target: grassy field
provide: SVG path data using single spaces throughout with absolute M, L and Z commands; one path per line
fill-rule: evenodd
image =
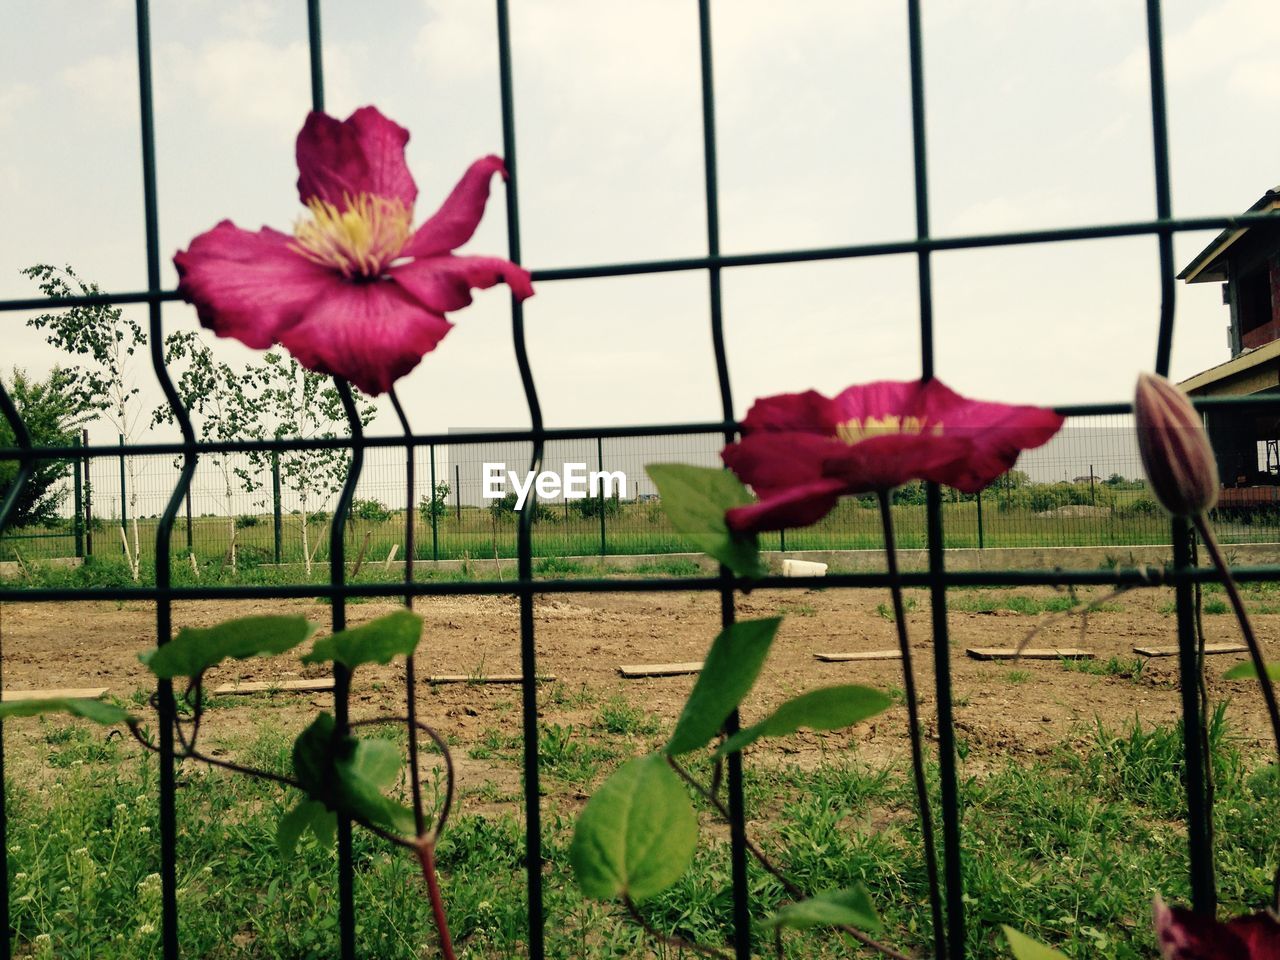
M 971 500 L 943 503 L 943 521 L 949 548 L 1000 547 L 1120 546 L 1168 543 L 1169 529 L 1164 515 L 1134 512 L 1121 503 L 1097 516 L 1045 515 L 1027 510 L 1001 510 L 996 501 L 984 503 L 980 539 L 977 503 Z M 690 550 L 688 544 L 671 529 L 658 503 L 622 503 L 617 513 L 606 517 L 603 545 L 599 518 L 584 519 L 552 508 L 533 525 L 534 556 L 548 557 L 671 553 Z M 466 507 L 440 518 L 435 525 L 418 519 L 414 532 L 418 559 L 489 559 L 516 555 L 515 515 L 494 516 L 487 510 Z M 878 512 L 851 500 L 843 502 L 826 520 L 812 528 L 762 536 L 762 548 L 795 550 L 874 549 L 882 545 Z M 364 548 L 369 562 L 384 560 L 395 545 L 398 557 L 404 557 L 404 515 L 402 510 L 381 521 L 355 520 L 347 527 L 347 556 L 352 559 Z M 37 560 L 74 555 L 74 540 L 68 531 L 16 530 L 0 540 L 0 559 Z M 224 517 L 194 517 L 190 537 L 191 550 L 201 565 L 218 569 L 227 562 L 231 523 Z M 248 517 L 236 532 L 239 563 L 250 567 L 276 561 L 274 520 L 270 515 Z M 907 550 L 926 546 L 924 506 L 904 504 L 893 507 L 899 545 Z M 1219 534 L 1224 543 L 1268 542 L 1280 538 L 1274 518 L 1253 524 L 1218 521 Z M 303 560 L 300 518 L 285 514 L 280 529 L 280 562 L 295 563 Z M 93 535 L 93 555 L 103 558 L 123 558 L 118 524 L 106 520 Z M 329 522 L 311 523 L 307 536 L 316 563 L 328 560 Z M 138 539 L 144 561 L 154 553 L 155 518 L 138 521 Z M 189 548 L 186 521 L 179 517 L 172 538 L 174 556 L 185 560 Z
M 1172 727 L 1095 729 L 1085 749 L 1064 747 L 1046 757 L 1008 762 L 979 776 L 963 767 L 971 957 L 1007 956 L 994 929 L 1007 922 L 1061 947 L 1070 957 L 1124 960 L 1155 955 L 1147 917 L 1154 891 L 1176 901 L 1187 898 L 1179 732 Z M 42 776 L 12 774 L 8 786 L 14 932 L 29 957 L 150 959 L 158 952 L 159 888 L 154 842 L 143 842 L 156 821 L 154 764 L 131 746 L 76 723 L 32 720 L 49 767 Z M 329 957 L 336 933 L 335 863 L 332 851 L 304 841 L 296 860 L 283 863 L 274 845 L 274 825 L 287 800 L 278 788 L 216 773 L 184 772 L 178 796 L 180 885 L 184 944 L 192 957 Z M 862 881 L 872 892 L 896 945 L 926 948 L 928 925 L 927 897 L 910 789 L 901 766 L 867 764 L 854 751 L 830 756 L 816 770 L 790 766 L 778 757 L 749 765 L 748 799 L 758 840 L 801 886 L 815 890 Z M 544 729 L 543 773 L 552 788 L 545 808 L 549 957 L 650 957 L 639 931 L 612 908 L 582 900 L 569 873 L 567 852 L 577 791 L 590 791 L 616 764 L 658 743 L 668 724 L 623 700 L 593 701 L 585 690 L 575 695 L 594 711 L 589 730 Z M 516 814 L 500 811 L 460 815 L 445 836 L 440 855 L 452 925 L 467 957 L 506 958 L 520 955 L 524 937 L 522 826 Z M 1269 898 L 1274 845 L 1266 837 L 1280 812 L 1280 787 L 1272 769 L 1252 770 L 1236 753 L 1220 710 L 1211 729 L 1217 782 L 1218 882 L 1226 915 Z M 360 943 L 385 960 L 433 955 L 429 911 L 410 860 L 357 831 L 356 874 Z M 703 848 L 691 872 L 670 892 L 642 906 L 652 925 L 707 943 L 723 943 L 728 934 L 727 850 L 722 838 Z M 791 958 L 865 957 L 846 941 L 825 932 L 785 936 L 782 955 Z M 242 758 L 268 769 L 286 769 L 291 745 L 280 731 L 267 727 L 236 747 Z M 509 727 L 494 727 L 470 748 L 473 756 L 519 764 L 519 740 Z M 464 792 L 463 810 L 517 802 L 488 781 Z M 767 874 L 752 872 L 757 921 L 781 900 L 782 892 Z

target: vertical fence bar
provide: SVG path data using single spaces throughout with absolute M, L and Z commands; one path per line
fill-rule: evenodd
M 606 500 L 604 491 L 605 487 L 603 479 L 604 470 L 603 457 L 603 441 L 601 437 L 596 437 L 598 470 L 602 476 L 598 488 L 600 554 L 603 559 L 607 554 L 606 525 Z
M 1212 810 L 1208 801 L 1207 781 L 1209 760 L 1201 749 L 1202 718 L 1198 696 L 1201 666 L 1196 645 L 1191 583 L 1180 579 L 1175 586 L 1175 603 L 1178 623 L 1180 683 L 1186 769 L 1185 776 L 1188 806 L 1188 847 L 1193 910 L 1210 916 L 1216 911 L 1216 899 L 1212 845 Z M 1171 193 L 1161 13 L 1160 0 L 1148 0 L 1146 7 L 1157 219 L 1165 222 L 1172 218 Z M 1164 226 L 1158 233 L 1161 300 L 1155 368 L 1160 375 L 1168 375 L 1172 342 L 1176 296 L 1171 230 Z M 1185 519 L 1175 518 L 1171 529 L 1176 569 L 1191 565 L 1190 530 Z
M 84 461 L 84 518 L 85 540 L 85 554 L 86 558 L 93 556 L 93 524 L 91 458 L 86 457 Z M 88 446 L 88 429 L 81 429 L 81 446 Z
M 351 457 L 346 478 L 330 526 L 330 584 L 336 588 L 331 601 L 331 625 L 335 633 L 346 628 L 345 559 L 345 528 L 363 461 L 363 432 L 360 418 L 349 385 L 335 376 L 334 383 L 351 430 Z M 340 953 L 343 960 L 356 960 L 352 820 L 339 815 L 337 833 Z M 323 54 L 319 0 L 307 0 L 308 41 L 312 110 L 324 111 Z M 334 739 L 347 737 L 350 670 L 335 661 L 333 670 L 334 682 Z
M 455 517 L 459 522 L 461 519 L 461 492 L 460 465 L 455 464 Z
M 733 898 L 734 950 L 737 960 L 749 960 L 751 955 L 750 894 L 747 872 L 746 817 L 741 752 L 729 754 L 727 766 L 727 788 L 730 819 L 730 855 Z M 718 202 L 718 171 L 710 0 L 699 0 L 698 10 L 704 167 L 705 208 L 707 223 L 707 245 L 709 257 L 718 257 L 720 253 Z M 710 324 L 723 419 L 727 422 L 734 421 L 734 410 L 723 331 L 721 268 L 713 266 L 708 271 Z M 734 591 L 728 569 L 720 565 L 721 624 L 724 629 L 730 627 L 736 619 Z M 739 715 L 736 709 L 726 721 L 725 730 L 731 736 L 739 727 Z M 737 431 L 725 431 L 725 444 L 733 442 Z
M 278 451 L 273 451 L 271 458 L 273 515 L 273 533 L 274 563 L 279 566 L 282 562 L 282 501 L 280 468 Z
M 136 17 L 141 137 L 149 308 L 148 342 L 153 370 L 181 431 L 185 447 L 182 471 L 156 527 L 155 563 L 157 638 L 159 646 L 168 643 L 172 636 L 171 561 L 171 532 L 176 513 L 196 469 L 195 440 L 191 423 L 165 366 L 161 306 L 158 298 L 161 288 L 148 0 L 136 0 Z M 171 680 L 159 680 L 157 693 L 159 720 L 161 871 L 161 943 L 164 960 L 176 960 L 179 954 L 176 845 L 177 841 L 174 736 L 176 709 Z M 122 515 L 125 498 L 122 484 Z
M 438 536 L 438 519 L 439 507 L 443 506 L 443 502 L 438 505 L 436 493 L 437 489 L 435 445 L 431 444 L 429 448 L 430 478 L 431 485 L 430 494 L 430 511 L 432 542 L 432 561 L 439 561 Z
M 985 549 L 983 507 L 983 492 L 981 489 L 977 492 L 976 499 L 976 509 L 978 549 Z
M 74 554 L 76 558 L 82 559 L 84 555 L 83 494 L 82 475 L 87 462 L 82 458 L 78 457 L 72 462 L 74 483 L 73 498 L 74 507 L 73 520 Z M 76 436 L 75 443 L 77 447 L 81 446 L 80 438 Z
M 936 957 L 963 960 L 965 949 L 965 931 L 960 840 L 960 803 L 957 780 L 949 637 L 946 605 L 945 546 L 940 488 L 932 481 L 926 485 L 926 522 L 937 705 L 946 913 L 944 930 L 941 904 L 931 903 Z M 929 237 L 929 215 L 922 34 L 919 0 L 908 0 L 908 24 L 913 133 L 913 164 L 917 239 Z M 922 380 L 932 379 L 935 369 L 931 267 L 929 251 L 923 250 L 918 253 L 918 284 L 920 319 Z
M 185 499 L 185 522 L 186 544 L 188 554 L 193 556 L 194 552 L 193 545 L 193 515 L 192 494 L 188 488 Z
M 525 801 L 529 960 L 544 960 L 544 921 L 540 797 L 538 755 L 536 644 L 533 611 L 534 594 L 523 590 L 520 595 L 523 766 Z M 506 205 L 509 260 L 519 265 L 521 256 L 513 82 L 509 12 L 506 0 L 497 0 L 497 19 L 504 161 L 507 168 Z M 513 294 L 511 298 L 512 337 L 534 437 L 530 468 L 536 472 L 541 466 L 544 451 L 543 418 L 526 347 L 523 305 Z M 532 580 L 532 523 L 537 507 L 535 491 L 531 492 L 532 508 L 522 510 L 518 521 L 517 562 L 519 581 L 526 583 Z

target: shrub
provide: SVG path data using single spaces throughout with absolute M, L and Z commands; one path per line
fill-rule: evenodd
M 383 522 L 390 518 L 391 512 L 386 506 L 376 499 L 359 499 L 352 502 L 351 515 L 354 519 L 370 522 Z
M 425 522 L 429 522 L 434 518 L 438 520 L 444 516 L 448 509 L 448 499 L 451 489 L 449 484 L 445 482 L 438 482 L 432 494 L 423 494 L 418 508 L 421 519 Z
M 242 529 L 259 526 L 260 518 L 256 515 L 245 515 L 237 516 L 234 523 L 236 529 Z

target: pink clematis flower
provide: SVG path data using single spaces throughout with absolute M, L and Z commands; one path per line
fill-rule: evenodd
M 1180 907 L 1169 908 L 1158 895 L 1154 903 L 1154 921 L 1157 939 L 1164 960 L 1280 960 L 1280 922 L 1268 911 L 1238 917 L 1224 924 Z
M 471 303 L 471 292 L 504 281 L 520 300 L 533 295 L 529 272 L 504 259 L 452 254 L 474 234 L 484 211 L 493 174 L 507 175 L 501 159 L 490 155 L 473 163 L 437 212 L 415 231 L 411 228 L 417 189 L 403 157 L 409 133 L 373 107 L 363 107 L 343 122 L 319 112 L 310 113 L 297 139 L 298 191 L 311 216 L 299 222 L 291 236 L 265 226 L 254 234 L 224 220 L 174 257 L 182 297 L 196 306 L 202 325 L 259 350 L 279 342 L 307 368 L 343 377 L 372 395 L 385 392 L 440 342 L 453 325 L 444 316 Z
M 815 391 L 766 397 L 755 402 L 742 425 L 743 439 L 722 450 L 723 463 L 756 492 L 759 502 L 726 512 L 728 526 L 739 533 L 810 525 L 829 513 L 842 495 L 891 489 L 912 480 L 933 480 L 973 494 L 1011 468 L 1022 450 L 1047 443 L 1061 427 L 1065 419 L 1049 409 L 966 400 L 935 379 L 906 382 L 882 381 L 848 388 L 832 399 Z

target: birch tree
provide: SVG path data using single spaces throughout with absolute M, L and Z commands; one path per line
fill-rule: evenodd
M 74 362 L 64 368 L 67 378 L 66 387 L 76 404 L 101 416 L 128 445 L 145 418 L 135 377 L 137 354 L 147 346 L 147 336 L 141 325 L 117 307 L 109 305 L 85 306 L 80 304 L 29 318 L 27 325 L 44 332 L 47 342 L 72 356 Z M 36 282 L 42 293 L 51 298 L 100 295 L 101 287 L 78 276 L 70 266 L 58 268 L 48 264 L 36 264 L 20 272 Z M 133 580 L 139 580 L 139 544 L 136 465 L 132 459 L 122 454 L 126 470 L 132 545 L 123 520 L 125 494 L 122 490 L 121 535 Z

